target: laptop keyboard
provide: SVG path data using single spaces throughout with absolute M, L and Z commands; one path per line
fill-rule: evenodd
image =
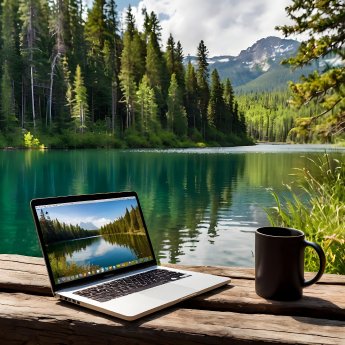
M 106 302 L 110 300 L 147 289 L 167 283 L 189 277 L 190 275 L 183 273 L 160 269 L 156 269 L 150 271 L 112 281 L 88 288 L 73 293 L 75 294 L 101 302 Z

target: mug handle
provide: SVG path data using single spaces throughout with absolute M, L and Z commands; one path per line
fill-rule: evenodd
M 318 244 L 304 240 L 305 247 L 309 246 L 313 248 L 316 252 L 318 255 L 320 262 L 320 266 L 319 270 L 315 276 L 311 279 L 307 281 L 304 280 L 303 285 L 303 287 L 306 287 L 311 285 L 315 283 L 320 279 L 324 272 L 326 264 L 326 260 L 325 255 L 323 250 Z

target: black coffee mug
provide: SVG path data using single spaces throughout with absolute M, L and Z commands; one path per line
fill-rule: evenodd
M 263 227 L 258 229 L 255 234 L 255 283 L 256 293 L 260 296 L 268 299 L 279 300 L 296 300 L 302 297 L 303 292 L 303 288 L 311 285 L 317 282 L 321 277 L 324 271 L 326 262 L 325 255 L 321 247 L 315 243 L 306 241 L 303 231 L 281 227 Z M 320 268 L 316 275 L 310 280 L 306 281 L 304 278 L 304 249 L 308 246 L 314 248 L 318 255 L 320 262 Z

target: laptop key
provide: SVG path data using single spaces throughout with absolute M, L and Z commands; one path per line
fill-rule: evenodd
M 137 292 L 174 281 L 190 276 L 181 272 L 177 272 L 160 269 L 157 269 L 142 273 L 132 276 L 116 280 L 74 292 L 74 294 L 101 302 L 106 302 L 113 299 L 125 296 L 129 294 Z

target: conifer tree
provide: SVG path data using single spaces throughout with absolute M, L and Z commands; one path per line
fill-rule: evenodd
M 7 60 L 6 60 L 2 67 L 3 71 L 2 70 L 1 85 L 1 117 L 0 128 L 7 130 L 13 128 L 15 123 L 17 119 L 15 115 L 14 102 L 14 98 L 12 84 L 9 69 L 9 64 Z
M 198 109 L 198 88 L 197 79 L 194 67 L 189 60 L 187 67 L 185 78 L 185 88 L 186 92 L 185 101 L 187 115 L 188 121 L 188 127 L 194 129 L 201 128 L 201 122 L 200 113 Z
M 178 41 L 176 45 L 175 54 L 175 66 L 174 73 L 175 71 L 177 81 L 184 95 L 185 91 L 185 82 L 184 75 L 185 77 L 184 58 L 182 46 L 180 41 Z
M 148 22 L 145 29 L 145 35 L 147 38 L 146 65 L 146 73 L 148 77 L 150 82 L 150 86 L 154 88 L 155 92 L 156 98 L 157 103 L 161 117 L 161 121 L 164 121 L 165 115 L 166 104 L 166 100 L 168 84 L 167 73 L 165 61 L 163 54 L 160 48 L 161 28 L 158 21 L 157 17 L 154 12 L 151 12 Z
M 197 55 L 198 59 L 197 64 L 198 68 L 197 69 L 198 95 L 198 107 L 200 115 L 201 123 L 201 127 L 200 129 L 204 139 L 206 135 L 207 119 L 207 114 L 209 98 L 209 88 L 208 81 L 209 75 L 207 58 L 208 56 L 208 51 L 202 39 L 198 46 Z
M 137 98 L 137 106 L 136 108 L 139 115 L 140 123 L 140 129 L 142 133 L 149 133 L 153 131 L 157 128 L 157 105 L 155 101 L 155 95 L 154 90 L 150 87 L 148 78 L 145 74 L 139 86 L 138 90 L 136 94 Z
M 87 44 L 87 75 L 86 83 L 89 89 L 91 105 L 91 114 L 92 122 L 103 119 L 107 112 L 108 106 L 108 99 L 107 95 L 109 90 L 107 87 L 106 78 L 104 72 L 104 67 L 103 52 L 107 29 L 106 27 L 105 6 L 105 0 L 95 0 L 91 9 L 89 10 L 87 19 L 85 25 L 85 40 Z
M 208 108 L 208 125 L 216 128 L 219 130 L 225 130 L 225 117 L 224 119 L 225 111 L 225 105 L 223 97 L 223 88 L 219 76 L 217 69 L 213 69 L 211 76 L 211 83 L 210 98 Z
M 345 7 L 342 0 L 328 0 L 322 1 L 314 0 L 308 1 L 296 0 L 292 0 L 292 4 L 286 8 L 287 15 L 292 19 L 293 25 L 286 25 L 277 27 L 285 36 L 303 34 L 307 34 L 308 38 L 301 44 L 296 55 L 286 60 L 285 62 L 295 67 L 305 66 L 318 59 L 330 55 L 343 61 L 345 60 L 345 50 L 344 46 L 345 36 L 344 24 L 345 18 Z M 345 65 L 342 63 L 337 66 L 330 66 L 321 72 L 315 71 L 307 77 L 302 78 L 301 83 L 291 83 L 291 89 L 293 92 L 293 103 L 299 107 L 312 101 L 315 100 L 322 106 L 323 111 L 308 118 L 303 118 L 296 120 L 296 125 L 295 132 L 316 131 L 320 135 L 324 137 L 330 137 L 331 135 L 345 132 Z M 322 121 L 322 125 L 317 126 L 318 120 Z
M 168 39 L 167 42 L 166 48 L 165 55 L 167 70 L 169 74 L 170 79 L 171 77 L 171 75 L 176 72 L 175 69 L 175 49 L 176 51 L 175 42 L 173 36 L 170 34 Z
M 68 58 L 69 64 L 69 69 L 75 72 L 77 64 L 81 65 L 85 70 L 86 66 L 86 51 L 84 37 L 84 31 L 83 8 L 83 4 L 82 0 L 68 0 L 68 6 L 66 9 L 66 15 L 65 22 L 69 21 L 68 30 L 69 28 L 69 34 L 65 33 L 64 43 L 67 47 L 66 53 Z M 70 39 L 67 38 L 70 37 Z
M 76 127 L 80 129 L 81 133 L 83 133 L 86 127 L 86 123 L 88 118 L 88 111 L 87 92 L 86 88 L 84 84 L 84 80 L 82 75 L 80 66 L 77 65 L 74 82 L 73 95 L 73 102 L 72 117 L 74 118 Z
M 15 69 L 18 65 L 16 63 L 17 58 L 15 50 L 15 13 L 16 8 L 12 0 L 5 0 L 2 5 L 1 24 L 1 44 L 2 42 L 1 53 L 2 66 L 1 75 L 1 105 L 0 128 L 8 129 L 12 127 L 16 120 L 14 104 L 15 104 L 14 91 L 13 84 L 14 86 L 14 79 Z
M 223 97 L 225 106 L 224 115 L 225 124 L 224 125 L 224 129 L 228 132 L 232 132 L 233 113 L 234 111 L 234 92 L 229 78 L 227 78 L 224 83 L 223 88 Z
M 118 82 L 119 66 L 119 54 L 120 48 L 118 30 L 118 24 L 116 8 L 116 4 L 114 0 L 109 0 L 106 6 L 106 13 L 107 35 L 103 50 L 106 74 L 110 80 L 111 86 L 111 123 L 112 133 L 115 134 L 115 120 L 117 112 L 118 92 L 118 88 L 119 80 Z
M 173 73 L 171 77 L 170 86 L 169 86 L 167 103 L 168 107 L 167 118 L 168 129 L 176 134 L 181 137 L 187 134 L 187 115 L 185 109 L 183 105 L 183 97 L 180 89 L 177 82 L 176 75 Z

